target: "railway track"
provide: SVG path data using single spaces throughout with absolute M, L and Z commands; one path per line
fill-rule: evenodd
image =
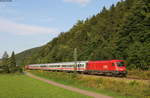
M 92 76 L 105 78 L 112 79 L 116 79 L 129 80 L 133 80 L 142 81 L 150 83 L 150 79 L 144 79 L 133 77 L 128 76 L 126 77 L 116 77 L 110 76 L 96 75 L 90 75 L 86 74 L 85 76 Z

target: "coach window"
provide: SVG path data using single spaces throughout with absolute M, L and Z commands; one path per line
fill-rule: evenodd
M 84 64 L 82 64 L 81 67 L 84 67 Z
M 61 66 L 64 67 L 66 67 L 66 65 Z
M 84 67 L 84 64 L 82 64 L 82 67 Z
M 81 64 L 78 64 L 78 67 L 81 67 Z
M 82 66 L 80 65 L 82 64 L 78 64 L 78 67 Z
M 78 67 L 84 67 L 84 64 L 79 64 Z
M 73 66 L 71 65 L 67 66 L 71 68 Z
M 60 67 L 60 65 L 57 65 L 57 67 Z
M 67 66 L 70 68 L 73 66 L 71 65 Z

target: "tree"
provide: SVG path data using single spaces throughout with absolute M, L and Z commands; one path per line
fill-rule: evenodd
M 149 39 L 150 33 L 150 26 L 149 28 L 150 22 L 150 17 L 149 13 L 150 11 L 149 7 L 150 1 L 148 0 L 138 0 L 133 7 L 131 11 L 126 18 L 125 23 L 122 27 L 120 34 L 121 35 L 120 42 L 120 47 L 119 47 L 122 53 L 122 55 L 128 62 L 131 67 L 132 68 L 136 67 L 137 68 L 143 69 L 147 68 L 149 64 L 148 63 L 150 60 L 149 56 L 149 52 L 146 51 L 149 51 L 150 44 L 150 37 Z
M 16 67 L 16 62 L 15 55 L 14 51 L 13 51 L 11 56 L 9 60 L 9 66 L 8 64 L 9 72 L 13 73 L 17 70 Z
M 2 57 L 2 67 L 4 71 L 4 72 L 9 73 L 8 62 L 9 59 L 8 58 L 9 56 L 7 52 L 5 51 Z
M 7 52 L 5 51 L 2 57 L 2 59 L 8 59 L 8 57 L 9 57 Z

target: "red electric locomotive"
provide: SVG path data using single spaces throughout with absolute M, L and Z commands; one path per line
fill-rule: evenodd
M 127 73 L 125 64 L 123 60 L 109 60 L 107 61 L 90 61 L 88 62 L 86 71 L 89 73 L 94 74 L 98 74 L 113 75 L 119 75 L 126 76 Z
M 126 76 L 127 73 L 126 68 L 124 61 L 125 60 L 109 60 L 105 61 L 77 61 L 76 63 L 74 62 L 67 62 L 57 63 L 41 64 L 34 64 L 26 66 L 24 67 L 27 69 L 34 69 L 47 70 L 62 71 L 73 72 L 75 70 L 78 72 L 82 73 L 95 74 L 99 74 L 120 76 Z

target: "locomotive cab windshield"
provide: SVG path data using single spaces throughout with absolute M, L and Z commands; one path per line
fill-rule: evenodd
M 120 67 L 126 66 L 125 65 L 125 63 L 123 62 L 116 62 L 117 66 Z

